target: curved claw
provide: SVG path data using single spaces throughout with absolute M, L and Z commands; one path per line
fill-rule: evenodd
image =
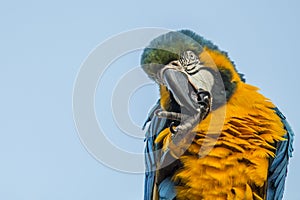
M 174 126 L 174 122 L 171 122 L 170 126 L 169 127 L 170 131 L 172 134 L 176 134 L 178 132 L 172 127 Z

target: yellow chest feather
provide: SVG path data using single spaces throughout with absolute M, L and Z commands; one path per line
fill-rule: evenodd
M 196 135 L 192 143 L 184 154 L 182 150 L 184 144 L 178 146 L 172 145 L 171 138 L 171 134 L 168 129 L 163 130 L 159 135 L 155 142 L 162 142 L 164 149 L 169 149 L 183 162 L 183 168 L 176 172 L 172 179 L 179 183 L 176 189 L 178 195 L 177 199 L 231 200 L 248 199 L 265 199 L 265 190 L 269 161 L 270 158 L 275 156 L 274 142 L 282 140 L 286 133 L 280 119 L 272 108 L 276 107 L 269 100 L 257 92 L 257 88 L 244 83 L 239 83 L 235 92 L 226 105 L 210 113 L 207 118 L 194 128 Z M 214 127 L 222 127 L 219 129 L 214 129 Z

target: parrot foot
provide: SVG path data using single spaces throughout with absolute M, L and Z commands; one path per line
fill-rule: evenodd
M 198 106 L 196 114 L 191 115 L 180 113 L 172 112 L 161 110 L 157 110 L 155 111 L 155 115 L 161 118 L 166 118 L 174 121 L 170 124 L 169 128 L 172 135 L 173 140 L 174 144 L 178 144 L 181 140 L 185 138 L 186 134 L 192 131 L 194 127 L 207 117 L 211 109 L 211 96 L 209 92 L 202 89 L 200 89 L 196 92 L 197 98 L 196 97 L 197 103 Z M 179 121 L 181 123 L 175 128 L 174 129 L 175 124 L 174 120 L 175 121 Z
M 192 115 L 180 114 L 181 118 L 180 123 L 174 130 L 174 122 L 171 123 L 169 127 L 170 131 L 172 134 L 173 138 L 173 142 L 176 144 L 180 142 L 184 138 L 186 134 L 192 131 L 194 127 L 198 124 L 204 119 L 206 118 L 209 113 L 211 109 L 211 95 L 209 92 L 202 89 L 200 89 L 196 92 L 197 96 L 197 103 L 200 107 L 196 110 L 198 111 L 196 114 Z M 179 115 L 179 112 L 175 114 Z
M 174 122 L 172 122 L 169 128 L 171 133 L 172 133 L 173 141 L 174 144 L 178 144 L 182 139 L 184 139 L 187 133 L 191 132 L 194 127 L 199 123 L 201 118 L 199 117 L 201 116 L 200 113 L 197 113 L 196 115 L 190 116 L 184 121 L 174 129 Z

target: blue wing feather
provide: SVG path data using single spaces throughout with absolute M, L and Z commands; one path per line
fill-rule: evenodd
M 289 160 L 289 159 L 292 155 L 293 150 L 293 146 L 294 134 L 291 128 L 284 115 L 280 112 L 278 108 L 275 108 L 276 113 L 280 117 L 283 124 L 287 132 L 285 136 L 283 137 L 287 140 L 278 142 L 277 147 L 276 153 L 276 157 L 274 158 L 270 164 L 268 176 L 267 193 L 267 200 L 281 200 L 283 196 L 285 181 L 287 173 L 287 168 Z
M 159 101 L 152 109 L 150 112 L 146 123 L 150 121 L 150 124 L 146 133 L 145 142 L 146 142 L 145 151 L 145 160 L 146 170 L 145 174 L 144 193 L 144 200 L 152 200 L 153 195 L 153 191 L 156 177 L 155 178 L 156 172 L 156 161 L 159 161 L 161 159 L 161 155 L 155 151 L 158 149 L 154 142 L 158 134 L 166 127 L 167 121 L 165 118 L 158 118 L 154 113 L 157 109 L 161 109 Z M 175 198 L 176 194 L 174 188 L 174 184 L 168 176 L 159 184 L 158 188 L 159 196 L 159 200 L 171 200 Z
M 158 159 L 156 154 L 155 151 L 155 147 L 154 143 L 155 139 L 160 131 L 165 127 L 166 121 L 165 119 L 156 117 L 154 114 L 155 110 L 160 109 L 160 106 L 159 101 L 152 109 L 150 112 L 147 120 L 146 123 L 150 121 L 151 122 L 149 127 L 146 133 L 145 142 L 146 142 L 145 149 L 145 160 L 146 170 L 145 174 L 144 193 L 144 200 L 152 200 L 153 192 L 154 185 L 155 181 L 156 160 Z
M 159 191 L 160 200 L 171 200 L 175 199 L 176 195 L 175 186 L 174 187 L 174 182 L 172 182 L 171 177 L 167 177 L 167 178 L 163 180 L 160 184 L 158 189 Z

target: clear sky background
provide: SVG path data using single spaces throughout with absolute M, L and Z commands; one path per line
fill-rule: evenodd
M 116 1 L 112 0 L 104 2 L 96 1 L 13 1 L 0 2 L 0 93 L 0 135 L 0 199 L 13 200 L 82 200 L 117 199 L 140 200 L 143 194 L 143 174 L 122 173 L 104 166 L 91 156 L 80 142 L 73 120 L 72 111 L 72 94 L 74 81 L 82 63 L 92 50 L 100 43 L 112 36 L 124 31 L 141 27 L 160 27 L 170 29 L 179 29 L 188 28 L 211 40 L 222 49 L 227 51 L 239 70 L 246 75 L 247 82 L 260 87 L 262 93 L 271 99 L 287 117 L 293 128 L 296 135 L 294 156 L 290 163 L 285 195 L 285 200 L 300 200 L 299 186 L 300 172 L 300 144 L 297 136 L 300 131 L 298 111 L 300 99 L 299 90 L 299 51 L 300 41 L 299 14 L 300 4 L 298 0 L 276 1 L 266 0 L 240 1 L 236 0 L 220 1 L 146 1 Z M 141 126 L 149 109 L 157 99 L 156 86 L 148 86 L 136 92 L 131 99 L 129 112 L 134 122 Z M 109 83 L 106 89 L 98 88 L 96 98 L 97 117 L 108 119 L 106 129 L 114 133 L 115 129 L 110 111 L 105 105 L 101 95 L 106 94 L 112 87 Z M 117 80 L 122 74 L 117 68 L 123 66 L 128 70 L 138 65 L 140 52 L 136 52 L 115 62 L 106 80 Z M 129 151 L 141 152 L 143 148 L 143 140 L 129 141 L 126 135 L 120 136 L 109 136 L 114 143 Z

